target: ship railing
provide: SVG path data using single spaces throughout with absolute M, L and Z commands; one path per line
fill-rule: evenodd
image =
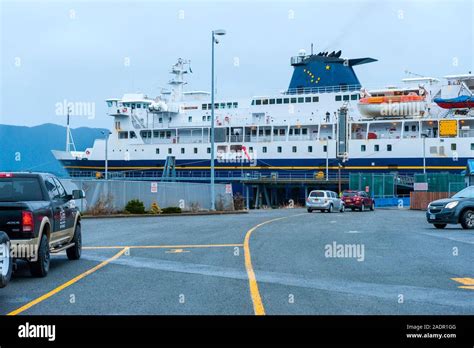
M 360 91 L 361 87 L 360 83 L 355 85 L 340 85 L 336 86 L 316 87 L 290 88 L 283 93 L 288 95 L 307 94 L 331 93 Z
M 216 179 L 222 181 L 239 181 L 243 182 L 248 181 L 280 181 L 280 180 L 297 182 L 307 180 L 317 180 L 321 181 L 332 180 L 347 180 L 350 175 L 342 170 L 340 174 L 336 172 L 330 172 L 326 179 L 323 169 L 319 170 L 310 171 L 302 173 L 300 171 L 272 172 L 270 168 L 264 171 L 253 171 L 248 167 L 244 167 L 241 171 L 235 170 L 219 170 L 215 172 Z M 112 180 L 116 179 L 123 180 L 144 180 L 161 179 L 163 176 L 163 171 L 154 171 L 132 170 L 130 171 L 108 171 L 108 177 Z M 200 181 L 210 179 L 210 170 L 204 170 L 200 171 L 194 170 L 178 170 L 175 177 L 165 179 L 170 180 L 174 179 L 181 180 L 196 180 Z M 88 171 L 70 171 L 69 176 L 73 178 L 92 179 L 97 179 L 96 172 Z M 102 179 L 105 174 L 99 170 Z

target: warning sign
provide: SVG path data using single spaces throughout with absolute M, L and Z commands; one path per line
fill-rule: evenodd
M 232 185 L 230 184 L 226 184 L 225 189 L 225 193 L 228 194 L 232 194 Z
M 158 189 L 158 183 L 156 182 L 151 182 L 151 193 L 157 193 Z

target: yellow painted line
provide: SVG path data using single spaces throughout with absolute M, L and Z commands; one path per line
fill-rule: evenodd
M 123 249 L 110 258 L 102 262 L 96 266 L 81 274 L 61 285 L 47 293 L 41 296 L 19 308 L 7 314 L 7 315 L 11 316 L 16 315 L 23 312 L 41 302 L 53 296 L 68 287 L 89 275 L 102 268 L 112 261 L 119 258 L 121 256 L 129 249 L 124 247 Z
M 250 238 L 253 232 L 260 227 L 267 224 L 277 221 L 289 218 L 308 214 L 298 214 L 290 216 L 272 219 L 261 223 L 255 226 L 248 230 L 245 236 L 244 245 L 244 249 L 245 265 L 248 278 L 249 282 L 250 293 L 253 305 L 255 315 L 265 315 L 265 312 L 258 287 L 258 285 L 251 261 L 251 257 L 249 245 Z
M 474 290 L 474 278 L 464 277 L 466 278 L 450 278 L 453 280 L 459 283 L 463 284 L 463 286 L 459 286 L 459 288 L 466 289 Z
M 204 244 L 200 245 L 156 245 L 134 246 L 97 246 L 81 247 L 85 250 L 108 249 L 120 249 L 124 248 L 135 249 L 174 249 L 197 248 L 202 248 L 225 247 L 243 247 L 243 244 Z

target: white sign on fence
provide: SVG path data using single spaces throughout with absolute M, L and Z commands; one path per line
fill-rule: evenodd
M 151 182 L 151 193 L 157 193 L 158 191 L 158 183 L 156 182 Z
M 426 182 L 417 182 L 419 183 L 414 183 L 414 190 L 417 191 L 427 191 L 428 189 L 428 183 Z
M 230 184 L 226 184 L 225 187 L 225 193 L 228 194 L 232 194 L 232 185 Z

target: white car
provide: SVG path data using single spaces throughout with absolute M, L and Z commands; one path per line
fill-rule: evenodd
M 308 212 L 310 213 L 314 210 L 319 210 L 323 212 L 328 212 L 330 213 L 334 211 L 345 212 L 345 207 L 344 202 L 340 199 L 336 193 L 332 191 L 320 190 L 315 190 L 310 192 L 310 193 L 306 200 L 306 207 Z

